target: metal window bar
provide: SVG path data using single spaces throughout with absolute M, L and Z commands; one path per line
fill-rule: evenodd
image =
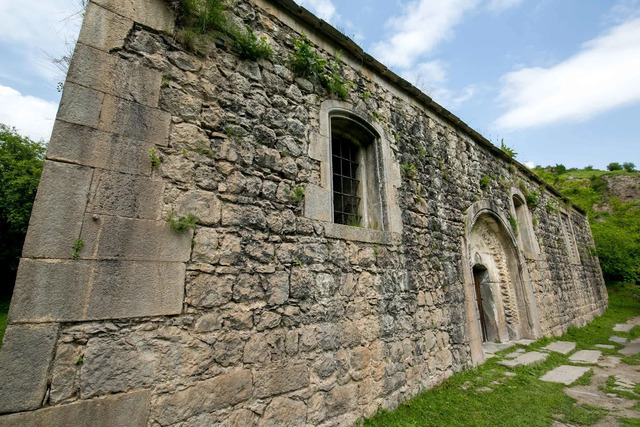
M 358 147 L 347 140 L 333 134 L 332 141 L 333 188 L 334 208 L 334 222 L 349 225 L 360 225 L 362 217 L 359 214 L 358 209 L 360 204 L 359 189 L 360 182 L 357 178 L 357 170 L 359 166 L 357 161 Z

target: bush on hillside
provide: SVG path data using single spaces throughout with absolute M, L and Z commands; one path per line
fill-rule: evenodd
M 624 167 L 617 162 L 613 162 L 607 165 L 607 169 L 610 171 L 622 170 L 623 168 Z
M 635 170 L 635 164 L 630 162 L 626 162 L 622 165 L 624 169 L 624 170 L 628 172 L 631 172 Z

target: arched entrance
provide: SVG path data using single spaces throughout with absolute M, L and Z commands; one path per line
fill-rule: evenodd
M 533 339 L 540 336 L 540 326 L 532 288 L 525 262 L 517 245 L 517 240 L 508 223 L 488 201 L 475 204 L 467 219 L 467 233 L 464 240 L 464 251 L 466 260 L 465 291 L 467 320 L 466 325 L 472 352 L 472 359 L 476 364 L 483 361 L 482 343 L 513 341 L 525 338 Z

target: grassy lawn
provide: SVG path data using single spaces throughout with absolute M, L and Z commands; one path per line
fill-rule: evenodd
M 562 364 L 568 364 L 568 357 L 557 353 L 552 353 L 545 361 L 537 365 L 514 368 L 515 376 L 504 376 L 508 369 L 496 364 L 495 358 L 476 369 L 456 374 L 439 387 L 423 393 L 392 412 L 382 411 L 372 418 L 365 421 L 365 426 L 405 426 L 409 427 L 428 426 L 550 426 L 555 418 L 565 423 L 577 425 L 592 425 L 607 415 L 607 410 L 584 405 L 576 407 L 575 400 L 563 392 L 564 385 L 540 381 L 539 377 L 544 373 Z M 640 315 L 640 287 L 626 284 L 609 285 L 610 306 L 606 313 L 583 328 L 571 328 L 562 338 L 542 339 L 528 346 L 527 350 L 538 349 L 555 340 L 568 340 L 577 342 L 577 348 L 591 348 L 596 344 L 613 344 L 609 339 L 614 324 L 626 322 L 629 317 Z M 591 373 L 587 373 L 575 383 L 589 385 Z M 622 336 L 633 337 L 640 333 L 640 328 L 636 327 L 630 334 L 616 333 Z M 617 350 L 603 350 L 604 354 L 613 354 Z M 629 363 L 640 363 L 634 357 Z M 502 353 L 515 351 L 514 347 Z M 494 391 L 481 391 L 487 387 Z
M 3 338 L 7 323 L 7 316 L 9 308 L 9 301 L 0 301 L 0 346 L 1 348 Z

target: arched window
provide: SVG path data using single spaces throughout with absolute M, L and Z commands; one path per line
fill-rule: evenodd
M 335 113 L 330 116 L 331 136 L 331 165 L 333 201 L 333 222 L 340 224 L 383 230 L 387 227 L 384 223 L 382 192 L 380 174 L 380 164 L 376 142 L 378 138 L 377 134 L 364 123 L 360 122 L 357 118 L 341 113 Z

